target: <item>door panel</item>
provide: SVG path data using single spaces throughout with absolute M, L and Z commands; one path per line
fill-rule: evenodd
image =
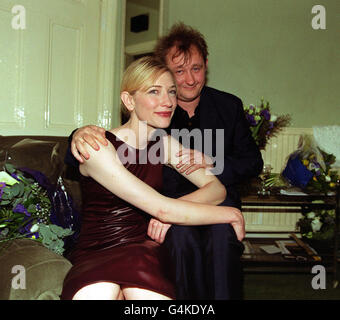
M 13 29 L 11 22 L 15 15 L 11 11 L 16 2 L 11 0 L 1 0 L 0 7 L 0 134 L 28 134 L 67 135 L 75 128 L 89 123 L 96 124 L 98 119 L 106 116 L 97 113 L 103 110 L 97 105 L 98 87 L 97 83 L 99 68 L 98 64 L 100 43 L 101 0 L 23 0 L 19 2 L 25 8 L 26 28 L 22 30 Z

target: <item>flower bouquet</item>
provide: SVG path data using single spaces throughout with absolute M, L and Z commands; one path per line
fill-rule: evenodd
M 315 209 L 312 211 L 303 213 L 303 217 L 299 219 L 297 223 L 297 227 L 298 227 L 301 233 L 302 237 L 308 240 L 325 241 L 329 241 L 333 239 L 335 230 L 335 210 Z M 324 201 L 313 201 L 313 203 L 321 203 Z
M 244 106 L 244 110 L 246 118 L 249 123 L 251 132 L 254 139 L 260 149 L 263 150 L 265 149 L 266 145 L 270 138 L 277 135 L 282 129 L 290 124 L 291 119 L 291 115 L 285 115 L 277 116 L 271 113 L 269 102 L 264 103 L 262 98 L 260 106 L 251 105 L 247 106 Z
M 33 179 L 25 176 L 23 172 L 14 168 L 11 164 L 5 164 L 5 171 L 0 171 L 0 249 L 7 241 L 20 238 L 28 238 L 34 240 L 39 241 L 49 249 L 61 255 L 64 253 L 64 238 L 70 236 L 74 232 L 70 229 L 61 227 L 51 223 L 50 215 L 51 211 L 51 203 L 46 191 Z
M 332 166 L 336 159 L 334 155 L 326 153 L 317 146 L 313 138 L 304 134 L 300 139 L 298 150 L 290 155 L 285 168 L 282 173 L 282 176 L 286 178 L 291 185 L 296 186 L 310 193 L 321 193 L 326 195 L 335 191 L 337 182 L 339 177 L 336 171 L 332 171 L 331 165 Z

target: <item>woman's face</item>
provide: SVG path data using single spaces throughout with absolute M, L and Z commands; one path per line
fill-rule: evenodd
M 172 76 L 169 72 L 164 72 L 155 82 L 154 84 L 145 91 L 138 91 L 133 95 L 134 107 L 131 116 L 136 116 L 141 121 L 146 121 L 147 125 L 156 128 L 165 128 L 169 126 L 175 109 L 177 105 L 176 90 L 176 86 Z

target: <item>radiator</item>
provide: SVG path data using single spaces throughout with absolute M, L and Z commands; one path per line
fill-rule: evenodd
M 261 151 L 264 163 L 269 164 L 273 167 L 272 173 L 280 173 L 284 167 L 288 157 L 292 152 L 296 150 L 298 145 L 299 139 L 302 134 L 313 135 L 313 128 L 286 128 L 277 135 L 277 136 L 270 139 L 268 145 L 267 143 L 266 149 Z
M 299 206 L 295 207 L 262 206 L 260 205 L 255 207 L 253 206 L 249 207 L 245 206 L 242 207 L 242 211 L 246 222 L 246 227 L 247 237 L 266 236 L 270 237 L 275 236 L 279 233 L 281 237 L 286 237 L 291 233 L 297 231 L 296 224 L 297 222 L 302 216 L 300 212 L 301 208 Z
M 246 224 L 247 237 L 254 237 L 258 236 L 265 237 L 277 236 L 277 232 L 283 237 L 287 236 L 292 232 L 296 231 L 296 222 L 301 218 L 300 207 L 278 207 L 262 206 L 243 207 L 242 209 Z M 272 137 L 267 145 L 266 150 L 261 151 L 264 163 L 272 165 L 272 173 L 280 173 L 283 169 L 290 154 L 297 149 L 298 144 L 301 134 L 313 135 L 313 131 L 312 128 L 286 128 L 277 135 L 277 137 Z

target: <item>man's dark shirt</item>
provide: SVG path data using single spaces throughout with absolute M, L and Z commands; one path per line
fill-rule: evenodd
M 200 128 L 200 116 L 199 109 L 200 111 L 199 105 L 195 110 L 195 114 L 191 117 L 189 117 L 188 113 L 184 110 L 178 106 L 177 106 L 171 122 L 171 128 L 182 129 L 187 128 L 188 130 L 192 130 L 196 128 Z M 170 126 L 167 130 L 169 131 Z

